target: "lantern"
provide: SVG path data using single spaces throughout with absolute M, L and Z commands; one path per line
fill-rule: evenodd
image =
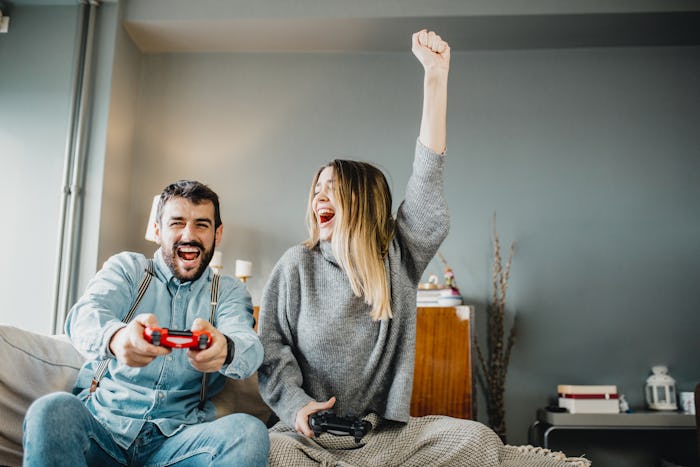
M 675 380 L 668 373 L 667 367 L 662 365 L 652 366 L 652 375 L 647 378 L 646 383 L 646 401 L 650 409 L 657 410 L 677 410 Z

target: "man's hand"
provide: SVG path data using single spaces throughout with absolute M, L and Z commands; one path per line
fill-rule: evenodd
M 143 335 L 145 327 L 149 326 L 153 327 L 157 327 L 158 323 L 154 314 L 139 314 L 124 327 L 117 331 L 111 338 L 109 347 L 111 351 L 116 357 L 118 361 L 132 367 L 143 367 L 147 365 L 159 356 L 170 354 L 170 349 L 153 345 L 144 339 Z
M 310 438 L 314 437 L 313 431 L 309 425 L 309 417 L 314 414 L 332 408 L 336 401 L 336 397 L 331 397 L 328 401 L 322 402 L 312 401 L 298 411 L 295 420 L 295 430 Z
M 446 72 L 449 70 L 450 56 L 450 48 L 447 42 L 443 40 L 433 31 L 422 30 L 413 34 L 412 39 L 412 51 L 423 66 L 426 72 L 433 71 L 442 71 Z
M 196 318 L 190 330 L 193 331 L 207 331 L 210 333 L 212 342 L 208 348 L 203 350 L 191 349 L 187 349 L 187 355 L 191 365 L 198 371 L 207 373 L 220 371 L 225 361 L 227 354 L 227 342 L 226 337 L 215 328 L 211 323 L 200 318 Z

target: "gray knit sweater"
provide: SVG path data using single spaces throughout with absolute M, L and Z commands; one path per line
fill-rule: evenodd
M 334 409 L 338 415 L 362 415 L 373 412 L 387 419 L 408 421 L 414 369 L 416 317 L 416 288 L 423 272 L 447 234 L 449 226 L 449 214 L 443 194 L 443 158 L 418 142 L 411 176 L 407 186 L 405 199 L 398 210 L 396 220 L 397 234 L 390 244 L 385 266 L 390 279 L 393 320 L 373 321 L 370 316 L 371 307 L 353 293 L 346 274 L 338 267 L 328 241 L 310 250 L 301 244 L 290 248 L 277 263 L 263 292 L 260 314 L 259 331 L 265 354 L 263 363 L 259 370 L 259 382 L 263 398 L 285 424 L 293 428 L 296 412 L 312 400 L 325 401 L 334 395 L 337 399 Z

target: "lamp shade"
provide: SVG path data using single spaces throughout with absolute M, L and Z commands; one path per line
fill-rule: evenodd
M 147 228 L 145 235 L 145 239 L 154 242 L 158 241 L 155 236 L 155 227 L 157 212 L 158 203 L 161 195 L 156 195 L 153 199 L 150 213 L 148 221 Z
M 236 260 L 235 265 L 235 276 L 239 278 L 246 278 L 252 276 L 252 262 L 247 261 L 243 260 Z
M 217 250 L 215 250 L 213 254 L 212 259 L 209 264 L 209 265 L 216 273 L 221 274 L 223 270 L 223 262 L 222 257 L 223 255 L 221 251 Z

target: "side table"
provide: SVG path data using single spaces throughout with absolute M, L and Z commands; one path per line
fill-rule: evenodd
M 576 414 L 553 412 L 538 408 L 537 418 L 530 427 L 528 433 L 529 443 L 549 449 L 550 442 L 549 438 L 553 432 L 560 430 L 695 430 L 695 416 L 675 411 L 639 411 L 631 413 L 605 414 Z

